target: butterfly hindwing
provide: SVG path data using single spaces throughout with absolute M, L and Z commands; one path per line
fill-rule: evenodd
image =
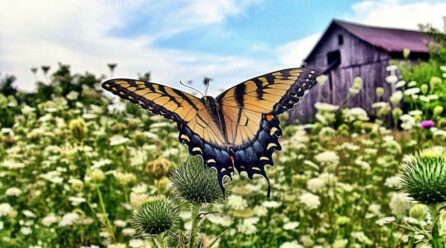
M 234 148 L 235 158 L 234 165 L 239 172 L 247 172 L 248 177 L 252 178 L 254 174 L 261 174 L 268 182 L 268 195 L 269 193 L 269 182 L 265 170 L 266 165 L 273 165 L 272 155 L 275 150 L 280 150 L 279 138 L 282 133 L 277 115 L 292 108 L 304 95 L 304 93 L 312 87 L 318 74 L 315 70 L 294 68 L 274 72 L 250 79 L 227 90 L 217 97 L 217 101 L 220 105 L 226 130 L 227 139 Z

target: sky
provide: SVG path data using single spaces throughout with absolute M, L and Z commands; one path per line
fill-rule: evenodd
M 252 77 L 279 69 L 299 66 L 318 40 L 333 18 L 373 25 L 417 30 L 418 23 L 428 23 L 443 30 L 442 16 L 446 15 L 446 1 L 376 0 L 238 0 L 126 0 L 118 1 L 96 0 L 0 0 L 0 77 L 8 74 L 17 76 L 16 86 L 27 91 L 34 89 L 35 79 L 29 68 L 49 65 L 54 70 L 59 62 L 70 65 L 73 72 L 80 73 L 88 72 L 110 76 L 107 63 L 117 63 L 113 77 L 137 78 L 138 73 L 151 72 L 152 81 L 180 88 L 179 81 L 193 81 L 195 86 L 199 88 L 204 77 L 209 75 L 212 79 L 210 92 L 214 93 Z M 39 71 L 37 78 L 44 81 L 44 75 Z

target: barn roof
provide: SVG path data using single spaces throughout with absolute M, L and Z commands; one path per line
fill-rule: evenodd
M 411 52 L 428 53 L 428 49 L 427 44 L 430 39 L 427 35 L 421 32 L 417 31 L 401 29 L 369 26 L 334 19 L 316 45 L 305 60 L 306 61 L 318 48 L 327 35 L 333 28 L 338 27 L 342 28 L 356 37 L 371 45 L 389 52 L 401 52 L 405 49 L 409 49 Z

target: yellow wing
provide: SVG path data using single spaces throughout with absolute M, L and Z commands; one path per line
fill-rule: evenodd
M 292 68 L 269 73 L 246 81 L 227 90 L 217 97 L 217 101 L 220 105 L 226 129 L 227 141 L 235 147 L 249 145 L 255 138 L 261 128 L 263 120 L 271 121 L 276 115 L 288 110 L 294 106 L 304 94 L 306 90 L 310 89 L 314 84 L 315 79 L 318 74 L 315 70 L 298 68 Z M 280 128 L 274 127 L 268 131 L 272 135 L 280 131 Z
M 202 139 L 206 142 L 221 147 L 225 146 L 225 139 L 218 125 L 201 100 L 192 95 L 170 87 L 154 83 L 137 80 L 125 79 L 115 79 L 104 82 L 102 85 L 103 88 L 122 98 L 130 101 L 139 105 L 143 108 L 148 110 L 156 114 L 160 114 L 167 118 L 177 122 L 180 132 L 179 140 L 185 142 L 189 145 L 189 149 L 195 153 L 199 153 L 203 148 L 190 141 L 193 139 Z M 188 132 L 183 132 L 186 127 Z

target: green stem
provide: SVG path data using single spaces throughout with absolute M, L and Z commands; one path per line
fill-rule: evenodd
M 115 237 L 113 228 L 109 219 L 108 216 L 103 199 L 102 194 L 99 188 L 99 184 L 97 183 L 95 183 L 95 188 L 100 201 L 100 204 L 103 217 L 105 220 L 106 227 L 111 236 L 113 241 L 115 241 Z M 84 144 L 82 141 L 81 144 L 82 152 L 84 156 L 87 163 L 86 173 L 88 174 L 91 179 L 91 163 L 89 159 L 87 154 L 85 152 L 84 148 Z
M 441 238 L 439 234 L 438 226 L 439 216 L 439 212 L 437 208 L 437 205 L 434 205 L 430 206 L 430 207 L 433 225 L 432 232 L 432 238 L 431 243 L 433 248 L 439 248 L 443 247 L 443 245 L 441 241 Z
M 99 186 L 100 185 L 96 184 L 96 189 L 99 199 L 102 212 L 102 214 L 105 220 L 106 224 L 106 226 L 108 230 L 111 235 L 113 241 L 115 240 L 114 231 L 110 221 L 108 217 L 108 216 L 103 199 L 102 194 L 99 188 Z
M 192 221 L 192 225 L 191 229 L 189 246 L 190 248 L 194 248 L 195 246 L 195 241 L 198 231 L 198 224 L 199 222 L 198 215 L 200 207 L 198 204 L 193 204 L 192 206 L 191 215 Z

